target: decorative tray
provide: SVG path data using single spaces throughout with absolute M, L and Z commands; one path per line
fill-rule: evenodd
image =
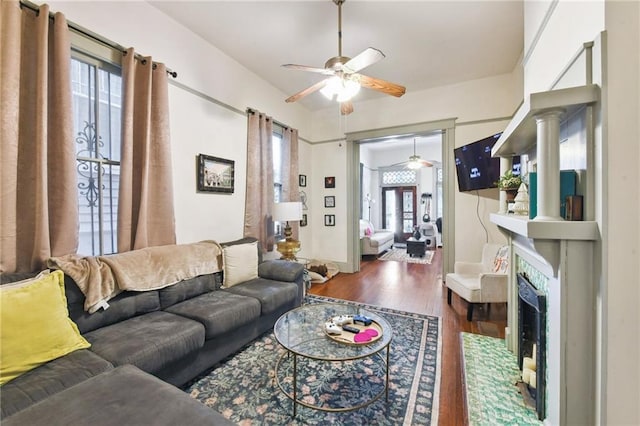
M 324 332 L 330 339 L 341 343 L 355 345 L 364 345 L 372 343 L 378 340 L 382 337 L 383 331 L 379 323 L 372 319 L 370 324 L 366 326 L 359 323 L 352 323 L 346 324 L 361 331 L 356 334 L 342 329 L 340 334 L 333 334 L 328 332 L 325 326 L 326 322 L 322 324 Z M 327 322 L 332 321 L 331 317 Z

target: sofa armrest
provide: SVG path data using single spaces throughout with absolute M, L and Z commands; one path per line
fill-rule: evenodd
M 258 275 L 262 278 L 278 281 L 291 282 L 296 282 L 302 279 L 304 269 L 304 265 L 300 263 L 277 259 L 269 260 L 263 262 L 258 265 Z
M 482 263 L 459 261 L 454 262 L 454 272 L 458 274 L 481 274 L 487 272 L 483 264 Z
M 302 303 L 304 298 L 305 293 L 304 272 L 305 268 L 303 264 L 285 260 L 275 259 L 264 261 L 258 265 L 258 273 L 259 277 L 270 280 L 296 283 L 298 287 L 298 305 Z

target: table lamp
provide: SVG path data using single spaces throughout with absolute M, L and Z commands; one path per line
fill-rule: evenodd
M 284 231 L 284 239 L 277 242 L 277 250 L 282 254 L 281 259 L 290 260 L 296 260 L 295 254 L 300 250 L 300 242 L 296 240 L 292 237 L 292 231 L 288 221 L 300 221 L 302 218 L 302 202 L 281 202 L 274 205 L 273 217 L 274 221 L 283 222 L 287 222 Z

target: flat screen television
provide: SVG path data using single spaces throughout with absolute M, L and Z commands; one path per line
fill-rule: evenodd
M 454 153 L 458 182 L 459 191 L 464 192 L 497 187 L 497 182 L 500 176 L 500 161 L 498 157 L 491 157 L 491 151 L 495 143 L 501 135 L 501 133 L 496 134 L 454 149 Z M 520 174 L 520 157 L 513 157 L 513 172 L 516 176 Z

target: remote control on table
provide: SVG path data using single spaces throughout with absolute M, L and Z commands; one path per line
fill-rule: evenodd
M 350 332 L 356 334 L 357 334 L 361 331 L 358 328 L 347 325 L 343 325 L 342 328 L 345 331 Z

